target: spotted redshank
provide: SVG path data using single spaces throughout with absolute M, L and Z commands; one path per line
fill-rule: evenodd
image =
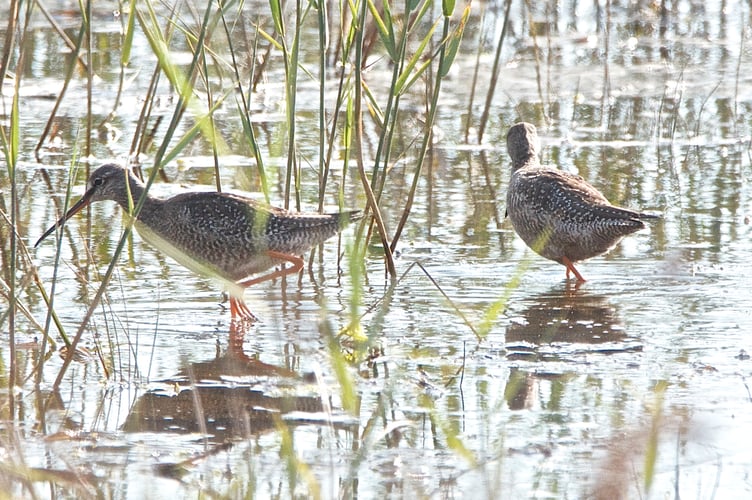
M 541 166 L 538 156 L 540 146 L 535 126 L 528 123 L 518 123 L 511 127 L 507 135 L 507 149 L 512 161 L 512 173 L 507 195 L 507 213 L 516 232 L 529 247 L 542 256 L 566 266 L 566 279 L 573 273 L 579 283 L 585 281 L 573 264 L 604 253 L 612 248 L 625 236 L 645 228 L 643 220 L 659 218 L 659 216 L 613 206 L 600 192 L 581 177 L 552 168 Z
M 242 299 L 243 289 L 258 283 L 300 271 L 304 264 L 300 255 L 338 233 L 349 223 L 361 217 L 359 210 L 330 214 L 296 213 L 262 204 L 252 199 L 233 194 L 213 192 L 187 192 L 165 199 L 157 198 L 148 193 L 135 222 L 139 234 L 148 242 L 193 271 L 222 281 L 229 287 L 231 318 L 252 321 L 255 317 Z M 144 184 L 129 170 L 118 164 L 104 164 L 90 175 L 85 193 L 56 224 L 51 227 L 40 237 L 34 247 L 70 218 L 92 202 L 111 199 L 128 211 L 137 204 L 145 189 Z M 283 266 L 267 274 L 257 275 L 276 265 Z

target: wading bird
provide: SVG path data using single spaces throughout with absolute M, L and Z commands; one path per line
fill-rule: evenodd
M 572 272 L 579 283 L 586 281 L 575 267 L 574 263 L 605 253 L 612 248 L 625 236 L 645 228 L 643 220 L 660 218 L 656 215 L 642 213 L 614 206 L 595 188 L 579 176 L 541 165 L 538 156 L 540 146 L 535 126 L 528 123 L 518 123 L 511 127 L 507 135 L 507 149 L 512 161 L 512 173 L 507 195 L 507 213 L 516 232 L 529 247 L 542 256 L 565 266 L 567 280 Z
M 147 193 L 134 225 L 145 240 L 194 272 L 224 281 L 230 292 L 231 318 L 252 320 L 256 319 L 242 299 L 243 289 L 258 283 L 300 271 L 304 264 L 300 255 L 338 233 L 348 224 L 361 218 L 359 210 L 330 214 L 296 213 L 262 204 L 249 198 L 227 193 L 194 191 L 176 195 L 167 199 L 160 199 Z M 99 167 L 90 175 L 85 193 L 56 224 L 49 228 L 36 242 L 35 247 L 65 222 L 92 202 L 104 200 L 116 201 L 128 214 L 135 207 L 145 190 L 144 184 L 129 170 L 119 164 L 106 164 Z M 255 276 L 276 265 L 292 264 L 260 276 Z

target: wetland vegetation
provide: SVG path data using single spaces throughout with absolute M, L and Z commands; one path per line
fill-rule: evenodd
M 679 1 L 659 2 L 341 2 L 11 0 L 0 7 L 0 140 L 0 491 L 9 498 L 148 498 L 157 497 L 278 498 L 746 498 L 751 492 L 748 435 L 752 435 L 749 342 L 752 246 L 750 240 L 752 97 L 751 7 L 745 3 Z M 110 160 L 128 163 L 148 180 L 151 192 L 164 196 L 189 189 L 238 190 L 277 206 L 305 211 L 364 210 L 365 219 L 307 255 L 302 273 L 247 289 L 245 299 L 260 321 L 234 324 L 213 280 L 197 276 L 143 242 L 114 203 L 99 203 L 69 221 L 58 235 L 35 249 L 32 244 L 82 194 L 89 171 Z M 578 268 L 589 281 L 578 287 L 565 281 L 563 267 L 535 256 L 516 236 L 504 215 L 510 167 L 504 137 L 517 121 L 534 122 L 543 141 L 542 162 L 583 176 L 616 204 L 662 214 L 662 221 Z

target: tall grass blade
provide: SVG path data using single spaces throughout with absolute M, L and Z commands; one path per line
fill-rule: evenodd
M 407 0 L 406 3 L 406 11 L 407 13 L 411 12 L 415 10 L 422 0 Z M 431 2 L 426 2 L 426 4 L 430 3 Z
M 396 269 L 391 249 L 389 244 L 387 231 L 379 207 L 377 200 L 365 171 L 365 160 L 363 156 L 364 133 L 362 119 L 362 91 L 364 86 L 363 71 L 363 34 L 367 9 L 366 2 L 361 2 L 360 11 L 353 11 L 354 23 L 358 24 L 355 42 L 355 60 L 354 64 L 355 76 L 355 90 L 353 98 L 356 134 L 357 164 L 360 178 L 368 203 L 368 208 L 371 212 L 378 231 L 385 254 L 386 269 L 390 277 L 396 278 Z M 371 182 L 375 181 L 373 176 Z
M 447 447 L 460 457 L 466 461 L 470 467 L 476 467 L 478 462 L 473 452 L 464 442 L 461 437 L 457 427 L 452 425 L 448 420 L 439 413 L 430 397 L 426 396 L 421 398 L 423 402 L 423 406 L 429 410 L 430 417 L 435 427 L 439 428 L 445 437 Z
M 225 94 L 212 105 L 208 112 L 203 114 L 195 120 L 195 122 L 190 129 L 186 131 L 178 141 L 169 151 L 165 152 L 161 162 L 163 165 L 168 164 L 179 156 L 188 145 L 192 143 L 199 134 L 208 127 L 212 127 L 212 115 L 223 103 L 227 95 Z M 234 89 L 230 89 L 226 93 L 234 92 Z M 217 142 L 220 142 L 220 138 L 216 137 Z
M 478 143 L 482 143 L 484 134 L 490 113 L 495 90 L 498 81 L 501 61 L 501 57 L 503 45 L 506 38 L 510 15 L 512 0 L 506 0 L 503 24 L 497 45 L 491 72 L 490 75 L 489 89 L 487 93 L 485 102 L 478 128 Z
M 93 34 L 91 22 L 92 18 L 92 0 L 86 0 L 83 14 L 83 21 L 85 28 L 86 52 L 89 59 L 89 63 L 86 68 L 86 121 L 85 150 L 85 157 L 92 157 L 92 137 L 94 133 L 92 101 L 94 74 L 91 59 L 93 52 L 94 54 L 92 36 Z
M 17 263 L 17 217 L 18 197 L 16 179 L 16 170 L 19 152 L 19 105 L 18 101 L 20 89 L 21 75 L 16 76 L 11 108 L 9 139 L 6 149 L 5 157 L 11 191 L 11 200 L 10 221 L 12 230 L 10 232 L 10 259 L 9 266 L 8 335 L 10 362 L 10 371 L 8 375 L 8 387 L 12 389 L 7 394 L 10 413 L 7 417 L 10 421 L 15 419 L 15 388 L 17 383 L 16 376 L 18 372 L 16 352 L 16 340 L 15 335 L 17 292 L 16 287 Z M 22 67 L 26 52 L 21 52 L 19 67 Z
M 529 266 L 531 261 L 530 257 L 525 257 L 517 266 L 514 272 L 505 284 L 501 295 L 496 301 L 491 304 L 485 312 L 481 321 L 477 329 L 480 338 L 485 338 L 491 330 L 500 315 L 504 312 L 513 292 L 519 288 L 523 277 Z
M 413 82 L 420 77 L 423 72 L 431 63 L 431 58 L 424 62 L 414 74 L 413 72 L 418 62 L 424 59 L 424 53 L 428 44 L 431 40 L 439 22 L 437 19 L 419 45 L 412 56 L 404 67 L 402 72 L 392 88 L 395 95 L 400 95 L 404 94 Z
M 441 89 L 442 78 L 439 76 L 435 80 L 431 95 L 431 100 L 424 131 L 422 145 L 416 162 L 416 166 L 412 182 L 400 221 L 391 242 L 391 250 L 394 251 L 409 217 L 412 207 L 419 182 L 423 165 L 432 140 L 432 130 L 438 107 L 438 100 Z M 449 37 L 451 23 L 451 19 L 445 16 L 444 20 L 442 42 L 439 50 L 438 65 L 439 69 L 444 68 L 444 71 L 448 71 L 448 67 L 445 62 L 447 55 L 447 42 L 453 39 Z M 458 28 L 454 32 L 460 31 L 459 37 L 461 40 L 461 33 L 464 28 L 466 19 L 469 14 L 469 7 L 467 7 Z M 451 55 L 452 58 L 456 54 L 456 50 Z M 425 38 L 424 43 L 428 40 Z
M 129 65 L 135 30 L 136 15 L 128 15 L 128 21 L 123 39 L 123 45 L 121 49 L 121 66 L 125 66 Z M 137 7 L 137 0 L 130 0 L 129 5 L 129 12 L 134 13 Z
M 445 17 L 450 17 L 453 15 L 455 7 L 456 1 L 457 0 L 442 0 L 442 12 Z
M 49 297 L 40 282 L 38 286 L 47 306 L 47 312 L 44 329 L 45 335 L 45 341 L 49 335 L 50 322 L 54 321 L 63 340 L 66 347 L 71 350 L 71 343 L 60 322 L 54 310 L 54 301 L 57 284 L 57 275 L 59 268 L 64 230 L 64 226 L 59 229 L 56 239 L 56 249 L 53 261 L 53 270 Z M 75 171 L 77 163 L 77 149 L 74 148 L 72 160 L 68 172 L 68 177 L 63 205 L 61 212 L 66 213 L 70 205 L 72 184 L 75 177 Z M 40 356 L 45 352 L 42 348 Z
M 293 435 L 290 429 L 283 420 L 276 418 L 276 428 L 281 438 L 280 455 L 285 461 L 288 469 L 288 486 L 292 497 L 295 497 L 294 492 L 296 491 L 299 477 L 307 487 L 307 497 L 316 500 L 322 498 L 319 485 L 314 474 L 308 465 L 299 458 L 295 450 Z
M 439 77 L 443 78 L 447 76 L 458 52 L 463 36 L 471 11 L 469 6 L 465 9 L 458 26 L 452 33 L 446 45 L 445 53 L 439 69 Z M 455 5 L 452 0 L 452 5 Z
M 656 384 L 654 389 L 655 399 L 655 407 L 653 408 L 652 415 L 650 433 L 648 438 L 647 447 L 644 459 L 644 491 L 649 495 L 655 476 L 655 471 L 658 455 L 658 448 L 660 440 L 660 431 L 662 426 L 663 414 L 663 404 L 666 391 L 668 387 L 668 381 L 662 380 Z
M 285 25 L 283 21 L 282 11 L 283 9 L 281 0 L 269 0 L 271 14 L 275 29 L 278 34 L 284 39 L 285 35 Z
M 319 173 L 319 211 L 323 211 L 323 200 L 329 173 L 329 163 L 327 160 L 327 146 L 326 113 L 327 61 L 327 50 L 329 41 L 328 20 L 327 1 L 320 1 L 315 4 L 317 12 L 317 24 L 319 36 L 319 73 L 318 77 L 319 97 L 319 165 L 318 169 Z
M 83 42 L 85 37 L 86 29 L 85 24 L 81 24 L 73 51 L 73 55 L 67 68 L 64 76 L 62 89 L 60 90 L 55 103 L 41 135 L 34 150 L 36 159 L 41 162 L 40 152 L 46 140 L 53 128 L 58 112 L 72 80 Z
M 303 6 L 301 0 L 297 0 L 294 33 L 291 48 L 285 55 L 286 111 L 288 134 L 288 152 L 285 191 L 285 208 L 289 208 L 293 176 L 295 183 L 294 189 L 295 201 L 295 207 L 299 212 L 301 208 L 300 189 L 300 166 L 297 160 L 297 131 L 296 127 L 297 95 L 297 86 L 301 29 L 304 17 Z M 311 4 L 307 2 L 306 15 Z
M 372 0 L 366 0 L 368 5 L 369 10 L 373 18 L 383 45 L 392 61 L 397 62 L 399 57 L 393 25 L 394 25 L 388 0 L 379 5 L 383 7 L 384 16 L 381 15 L 377 7 Z
M 210 17 L 212 3 L 208 5 L 195 46 L 193 57 L 188 69 L 187 74 L 183 74 L 173 60 L 167 41 L 159 27 L 157 14 L 153 9 L 151 1 L 146 2 L 147 15 L 140 9 L 136 9 L 135 14 L 159 63 L 159 67 L 167 77 L 179 96 L 178 105 L 178 113 L 174 115 L 166 133 L 162 145 L 159 149 L 155 158 L 155 164 L 160 166 L 164 164 L 163 158 L 171 138 L 183 113 L 184 106 L 189 106 L 199 115 L 203 114 L 193 96 L 193 82 L 197 74 L 201 52 L 199 48 L 203 46 Z M 210 120 L 200 120 L 202 135 L 209 140 L 214 140 L 214 146 L 223 152 L 228 149 L 221 137 L 213 134 Z
M 4 82 L 8 71 L 9 63 L 15 44 L 16 27 L 18 20 L 20 8 L 20 0 L 11 0 L 8 10 L 8 16 L 2 55 L 0 59 L 0 84 Z
M 464 128 L 464 139 L 465 143 L 470 143 L 470 131 L 473 125 L 473 111 L 475 107 L 475 99 L 480 72 L 486 73 L 486 69 L 481 67 L 481 59 L 484 53 L 484 49 L 483 44 L 479 42 L 485 37 L 484 32 L 480 31 L 477 35 L 477 42 L 475 57 L 475 62 L 469 89 L 469 95 L 465 113 L 466 117 Z M 484 26 L 487 12 L 485 4 L 481 8 L 481 12 L 479 21 L 479 25 Z
M 162 142 L 155 156 L 155 167 L 146 181 L 144 194 L 128 213 L 128 217 L 118 244 L 113 253 L 111 261 L 93 298 L 78 328 L 53 384 L 53 393 L 58 390 L 65 374 L 73 359 L 76 348 L 96 308 L 104 295 L 120 256 L 131 234 L 135 220 L 143 205 L 159 170 L 166 158 L 171 158 L 178 150 L 173 148 L 167 156 L 168 147 L 180 121 L 186 104 L 192 101 L 192 78 L 186 78 L 170 60 L 168 46 L 162 33 L 158 28 L 157 18 L 151 1 L 146 1 L 147 18 L 139 8 L 135 13 L 142 28 L 148 33 L 147 37 L 160 63 L 160 66 L 175 87 L 179 97 L 171 120 Z M 207 8 L 202 26 L 196 45 L 198 47 L 202 46 L 211 8 L 211 3 Z M 194 76 L 200 59 L 200 50 L 195 50 L 188 72 L 189 75 Z M 208 120 L 199 120 L 198 129 L 206 130 Z
M 345 357 L 340 349 L 340 345 L 336 337 L 332 332 L 330 326 L 326 325 L 325 337 L 327 344 L 329 359 L 331 365 L 339 388 L 343 409 L 352 415 L 356 415 L 358 404 L 357 392 L 355 383 L 349 371 L 349 365 Z M 353 335 L 355 337 L 359 336 L 360 332 L 355 331 Z M 356 327 L 359 327 L 359 323 Z
M 254 74 L 256 70 L 256 66 L 255 62 L 258 48 L 258 31 L 257 29 L 252 52 L 249 58 L 251 62 L 251 71 L 249 77 L 249 86 L 247 92 L 243 90 L 243 86 L 241 82 L 240 72 L 232 39 L 231 32 L 226 21 L 225 14 L 222 12 L 222 21 L 228 43 L 232 63 L 232 67 L 238 89 L 236 100 L 239 112 L 238 115 L 242 125 L 244 134 L 247 140 L 252 153 L 256 161 L 256 165 L 263 195 L 267 204 L 270 204 L 270 195 L 267 176 L 265 171 L 263 159 L 251 121 L 250 102 L 253 90 Z

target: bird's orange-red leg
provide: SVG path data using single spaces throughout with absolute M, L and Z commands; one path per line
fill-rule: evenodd
M 295 256 L 274 251 L 267 251 L 267 255 L 271 258 L 291 263 L 292 267 L 287 268 L 283 267 L 282 268 L 256 278 L 251 278 L 237 282 L 238 285 L 244 288 L 275 278 L 284 276 L 298 272 L 303 269 L 304 263 L 302 258 Z
M 283 267 L 260 277 L 246 279 L 237 282 L 238 285 L 244 288 L 272 279 L 296 273 L 303 269 L 304 263 L 303 259 L 299 257 L 274 251 L 267 251 L 267 255 L 272 258 L 293 264 L 291 267 Z M 256 318 L 241 298 L 231 296 L 230 301 L 231 318 L 239 318 L 243 320 L 256 320 Z
M 230 296 L 230 304 L 231 318 L 233 319 L 238 318 L 242 320 L 249 320 L 253 321 L 258 319 L 250 310 L 243 300 Z
M 566 257 L 562 257 L 562 262 L 566 267 L 566 278 L 569 280 L 570 272 L 574 274 L 578 282 L 584 282 L 586 281 L 574 266 L 570 259 Z

